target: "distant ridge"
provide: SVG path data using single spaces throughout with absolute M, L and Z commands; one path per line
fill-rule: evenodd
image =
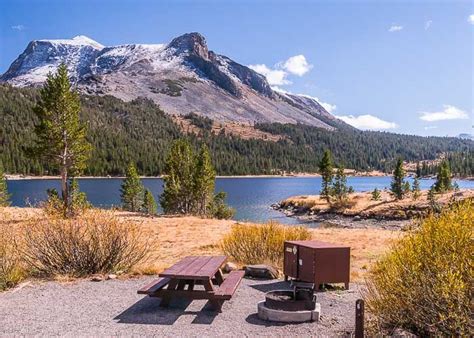
M 188 33 L 174 39 L 168 44 L 130 44 L 115 46 L 105 46 L 85 36 L 78 36 L 71 39 L 47 40 L 35 40 L 30 42 L 23 53 L 13 62 L 7 71 L 0 77 L 0 81 L 20 87 L 37 86 L 44 82 L 48 73 L 56 70 L 60 63 L 65 63 L 68 67 L 72 80 L 81 92 L 96 95 L 111 95 L 127 101 L 140 97 L 152 98 L 167 114 L 180 114 L 197 113 L 222 122 L 228 121 L 252 124 L 263 122 L 298 123 L 324 128 L 330 130 L 340 128 L 352 128 L 326 111 L 317 100 L 307 96 L 279 92 L 272 89 L 264 76 L 245 66 L 240 64 L 225 56 L 217 54 L 209 50 L 205 39 L 200 33 Z

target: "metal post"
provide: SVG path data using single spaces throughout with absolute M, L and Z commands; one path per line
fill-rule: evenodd
M 355 321 L 355 338 L 363 338 L 364 336 L 364 300 L 360 299 L 359 298 L 356 302 Z

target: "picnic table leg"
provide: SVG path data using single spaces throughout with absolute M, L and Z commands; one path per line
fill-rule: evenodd
M 216 281 L 219 286 L 223 283 L 224 279 L 223 276 L 222 271 L 220 268 L 216 273 L 215 277 Z
M 171 299 L 171 297 L 165 293 L 165 295 L 161 298 L 160 307 L 168 307 Z M 164 290 L 175 290 L 178 283 L 178 281 L 173 279 L 169 282 L 167 289 Z
M 190 280 L 188 284 L 188 291 L 192 291 L 194 288 L 195 282 L 194 280 Z
M 184 290 L 186 283 L 187 285 L 187 280 L 180 280 L 178 283 L 178 285 L 176 289 L 177 290 Z
M 209 299 L 209 303 L 218 311 L 220 312 L 221 310 L 222 305 L 222 301 L 214 299 Z M 209 280 L 203 281 L 203 283 L 205 290 L 209 292 L 213 292 L 214 290 L 214 288 L 212 284 L 212 282 L 209 278 Z

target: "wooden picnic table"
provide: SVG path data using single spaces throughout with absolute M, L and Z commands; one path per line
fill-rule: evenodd
M 220 310 L 224 301 L 230 299 L 235 292 L 244 274 L 244 271 L 232 271 L 225 279 L 220 268 L 227 260 L 227 256 L 188 256 L 159 274 L 160 278 L 151 283 L 138 291 L 139 294 L 146 294 L 152 297 L 160 297 L 161 301 L 160 306 L 165 307 L 169 306 L 171 299 L 181 297 L 192 299 L 208 299 L 211 305 L 218 310 Z M 195 285 L 202 285 L 205 290 L 196 290 Z

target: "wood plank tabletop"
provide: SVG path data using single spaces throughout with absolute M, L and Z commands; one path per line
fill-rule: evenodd
M 192 279 L 196 280 L 207 279 L 211 279 L 228 258 L 225 256 L 188 256 L 183 259 L 161 273 L 158 275 L 161 277 L 166 277 L 174 279 Z

